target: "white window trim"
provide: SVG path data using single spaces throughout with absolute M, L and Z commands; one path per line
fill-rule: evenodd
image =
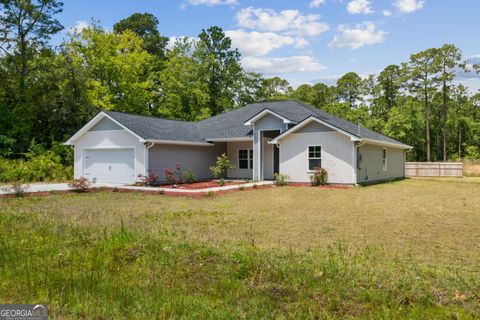
M 315 170 L 311 169 L 310 168 L 310 160 L 322 160 L 322 146 L 318 145 L 309 145 L 307 148 L 307 156 L 308 160 L 307 165 L 308 172 L 312 172 Z M 314 147 L 320 147 L 320 157 L 310 157 L 309 152 L 310 154 L 310 147 L 316 148 Z
M 388 160 L 387 152 L 387 148 L 382 148 L 382 167 L 383 171 L 387 171 L 388 167 L 387 166 L 387 158 Z
M 253 158 L 253 148 L 238 148 L 237 151 L 238 170 L 253 170 L 253 166 L 252 168 L 251 165 Z M 240 168 L 240 159 L 241 161 L 239 154 L 240 150 L 246 150 L 247 152 L 247 159 L 243 159 L 241 160 L 246 160 L 248 161 L 247 168 Z

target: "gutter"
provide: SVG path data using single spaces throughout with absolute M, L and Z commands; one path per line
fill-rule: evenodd
M 214 144 L 213 143 L 201 142 L 187 142 L 183 141 L 165 140 L 152 140 L 148 139 L 150 140 L 146 140 L 147 143 L 160 144 L 180 145 L 193 146 L 214 146 Z

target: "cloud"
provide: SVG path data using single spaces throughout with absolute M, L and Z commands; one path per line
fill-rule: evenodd
M 388 10 L 383 10 L 382 13 L 385 17 L 390 17 L 392 14 L 392 12 Z
M 312 14 L 303 15 L 297 10 L 283 10 L 277 13 L 275 10 L 249 7 L 241 10 L 237 13 L 236 18 L 238 25 L 243 28 L 254 29 L 261 31 L 280 32 L 287 34 L 301 36 L 316 36 L 330 29 L 326 23 L 320 21 L 320 16 Z
M 371 7 L 371 4 L 369 0 L 353 0 L 348 3 L 347 7 L 347 11 L 351 14 L 370 14 L 374 12 Z
M 219 5 L 235 5 L 239 2 L 236 0 L 187 0 L 187 3 L 191 5 L 197 6 L 198 5 L 210 6 L 211 7 Z
M 422 9 L 425 3 L 425 1 L 421 0 L 396 0 L 394 4 L 394 6 L 398 8 L 401 12 L 406 13 L 411 13 L 418 10 Z
M 250 32 L 241 29 L 237 30 L 225 31 L 226 36 L 230 37 L 232 41 L 232 48 L 238 48 L 242 55 L 249 56 L 263 56 L 286 45 L 306 46 L 302 38 L 296 39 L 290 36 L 281 35 L 271 32 L 260 32 L 254 31 Z
M 68 32 L 73 33 L 79 33 L 83 31 L 83 29 L 85 29 L 89 27 L 89 23 L 85 21 L 81 20 L 77 21 L 76 21 L 74 25 L 69 27 L 68 30 Z
M 266 74 L 280 74 L 302 72 L 313 72 L 322 70 L 326 68 L 313 57 L 309 56 L 289 56 L 291 57 L 271 58 L 248 57 L 242 58 L 242 64 L 245 69 Z
M 477 73 L 473 66 L 475 64 L 479 64 L 480 62 L 480 55 L 475 55 L 467 59 L 467 64 L 466 62 L 465 70 L 458 68 L 455 69 L 455 77 L 456 75 L 458 81 L 463 80 L 467 80 L 476 79 L 480 78 L 480 74 Z
M 385 38 L 386 32 L 379 30 L 373 22 L 365 22 L 352 28 L 350 28 L 344 25 L 340 25 L 339 30 L 340 34 L 336 35 L 333 39 L 328 45 L 329 47 L 334 48 L 338 48 L 347 47 L 353 49 L 357 49 L 362 47 L 366 45 L 370 45 L 383 42 Z
M 309 5 L 311 9 L 312 8 L 317 8 L 324 4 L 325 4 L 325 0 L 312 0 Z

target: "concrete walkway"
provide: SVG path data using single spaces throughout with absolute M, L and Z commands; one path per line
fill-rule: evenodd
M 99 188 L 103 187 L 139 191 L 162 191 L 170 193 L 184 194 L 216 192 L 222 191 L 235 190 L 241 187 L 246 188 L 250 188 L 255 185 L 259 186 L 266 185 L 272 185 L 274 181 L 261 181 L 261 182 L 241 184 L 239 185 L 231 185 L 220 187 L 215 187 L 200 189 L 190 189 L 168 188 L 150 187 L 132 186 L 117 184 L 109 184 L 101 183 L 93 184 L 91 188 Z M 71 190 L 67 183 L 38 184 L 29 184 L 29 185 L 25 192 L 30 193 Z M 14 192 L 6 185 L 0 185 L 0 195 L 5 194 L 13 194 Z

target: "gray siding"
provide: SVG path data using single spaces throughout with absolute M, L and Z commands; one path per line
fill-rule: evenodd
M 261 130 L 280 130 L 280 132 L 286 131 L 286 125 L 283 120 L 271 114 L 268 114 L 263 117 L 254 123 L 254 162 L 255 160 L 254 167 L 254 180 L 262 180 L 262 174 L 261 170 L 262 166 L 260 162 L 261 157 L 260 156 L 260 140 Z
M 383 155 L 383 147 L 374 145 L 367 144 L 360 147 L 358 151 L 362 158 L 362 168 L 357 170 L 357 180 L 359 183 L 386 180 L 404 177 L 405 164 L 404 159 L 404 150 L 392 148 L 386 148 L 387 152 L 387 170 L 383 171 L 383 161 L 382 163 Z
M 235 169 L 228 170 L 227 177 L 237 179 L 253 179 L 253 170 L 249 169 L 239 169 L 238 156 L 238 150 L 243 149 L 253 149 L 253 141 L 243 141 L 239 142 L 227 142 L 227 153 L 228 157 Z M 254 163 L 255 166 L 255 160 Z
M 296 131 L 294 132 L 297 133 L 302 133 L 321 132 L 329 132 L 336 131 L 320 123 L 316 122 L 311 122 L 311 123 Z
M 345 135 L 335 131 L 330 131 L 326 132 L 320 132 L 292 133 L 280 141 L 280 173 L 288 175 L 289 181 L 298 182 L 309 182 L 311 173 L 308 167 L 308 146 L 321 146 L 322 168 L 326 169 L 328 173 L 328 183 L 345 184 L 354 184 L 354 170 L 353 163 L 354 153 L 353 142 Z
M 122 130 L 124 129 L 111 120 L 106 117 L 103 117 L 98 123 L 92 127 L 89 131 L 95 132 L 96 131 L 101 131 L 118 130 Z
M 216 158 L 222 154 L 227 152 L 226 147 L 226 143 L 217 143 L 213 146 L 192 146 L 170 145 L 155 145 L 148 150 L 148 168 L 159 175 L 161 181 L 165 181 L 164 170 L 168 168 L 175 169 L 177 162 L 181 167 L 183 171 L 191 169 L 198 180 L 212 179 L 212 175 L 208 168 L 216 163 Z

